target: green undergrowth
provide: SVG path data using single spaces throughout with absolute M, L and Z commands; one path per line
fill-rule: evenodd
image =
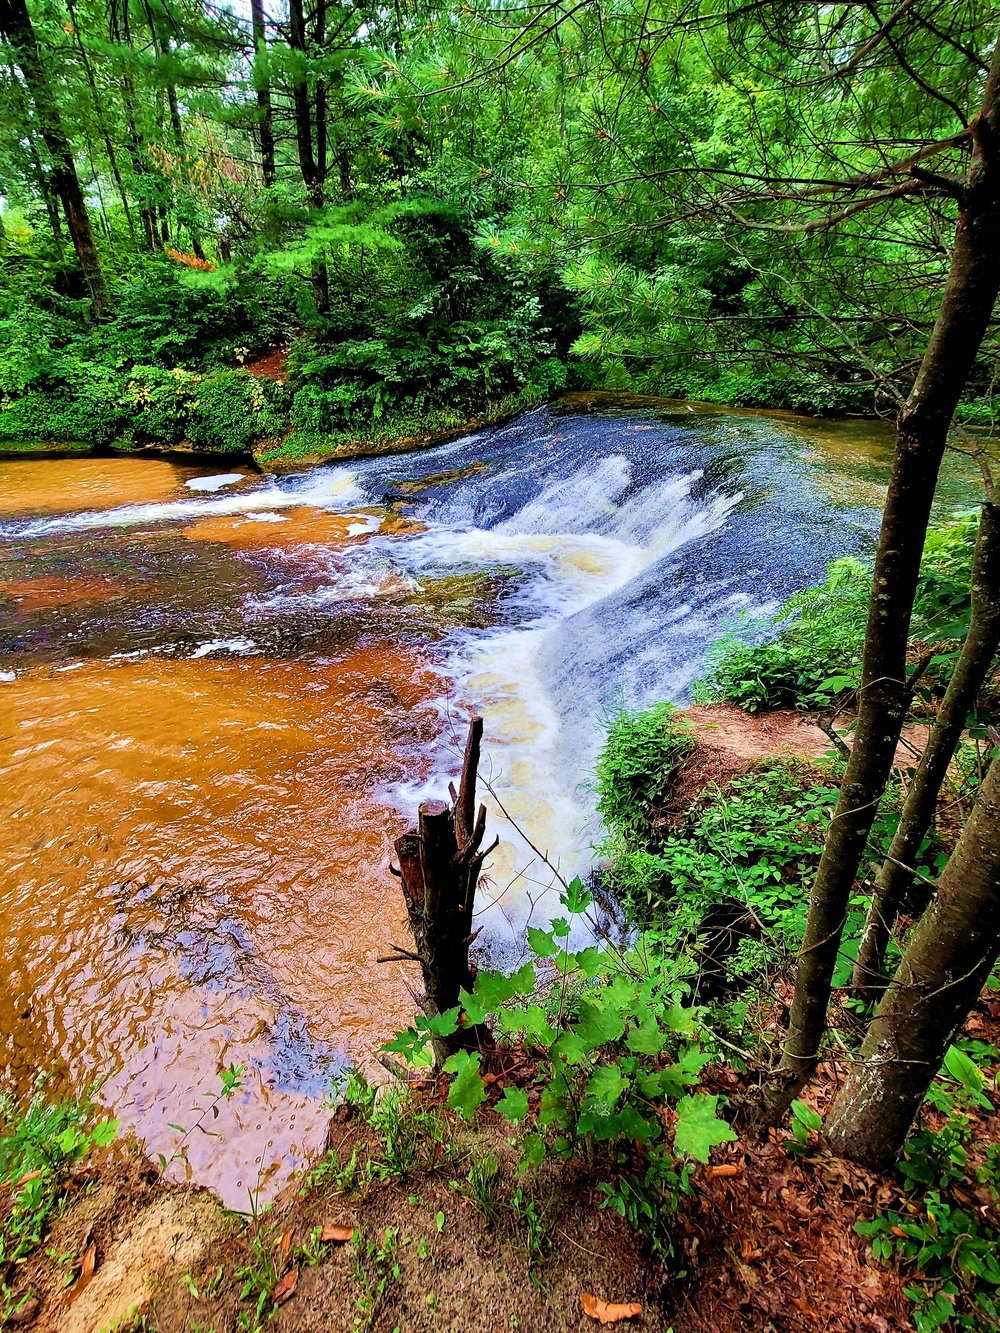
M 746 619 L 720 640 L 709 653 L 707 673 L 696 691 L 701 700 L 731 702 L 750 712 L 786 707 L 810 710 L 850 702 L 858 688 L 871 579 L 871 564 L 849 557 L 831 563 L 823 582 L 789 598 L 771 621 Z M 971 513 L 932 528 L 927 536 L 911 631 L 913 638 L 939 647 L 924 679 L 929 689 L 942 691 L 959 644 L 967 633 L 971 608 L 969 576 L 979 514 Z
M 579 1156 L 600 1164 L 604 1179 L 599 1187 L 603 1202 L 644 1233 L 657 1253 L 672 1254 L 671 1221 L 689 1187 L 694 1162 L 708 1162 L 711 1148 L 737 1137 L 720 1114 L 723 1099 L 703 1089 L 703 1071 L 711 1058 L 711 1046 L 701 1028 L 699 1010 L 688 1001 L 686 979 L 643 937 L 624 950 L 609 945 L 570 949 L 571 919 L 587 915 L 593 899 L 578 879 L 560 895 L 564 913 L 546 929 L 528 927 L 528 959 L 511 975 L 481 969 L 472 992 L 462 992 L 458 1007 L 430 1019 L 420 1016 L 385 1048 L 417 1067 L 430 1064 L 432 1039 L 457 1035 L 463 1028 L 490 1022 L 499 1041 L 526 1053 L 542 1080 L 539 1096 L 510 1084 L 491 1108 L 517 1131 L 521 1171 Z M 452 1076 L 447 1103 L 469 1122 L 489 1096 L 479 1051 L 458 1049 L 443 1066 Z
M 422 412 L 397 410 L 378 422 L 368 422 L 362 429 L 345 427 L 338 430 L 293 428 L 280 440 L 267 440 L 254 451 L 258 462 L 264 465 L 276 461 L 290 462 L 297 459 L 314 461 L 318 458 L 348 458 L 360 455 L 401 452 L 425 441 L 429 443 L 442 436 L 502 420 L 518 412 L 539 406 L 551 395 L 543 384 L 530 384 L 517 392 L 457 408 L 435 408 Z
M 52 1219 L 60 1213 L 65 1203 L 64 1187 L 70 1174 L 93 1150 L 109 1145 L 117 1135 L 117 1121 L 98 1118 L 92 1105 L 63 1101 L 49 1103 L 40 1095 L 23 1106 L 6 1097 L 0 1097 L 0 1183 L 5 1197 L 0 1198 L 0 1324 L 16 1315 L 31 1299 L 31 1289 L 14 1291 L 18 1269 L 42 1241 Z M 74 1272 L 67 1272 L 67 1282 L 72 1281 Z
M 1000 1202 L 1000 1145 L 992 1140 L 984 1121 L 994 1114 L 1000 1053 L 992 1044 L 966 1038 L 947 1050 L 944 1065 L 905 1144 L 898 1166 L 900 1191 L 892 1207 L 856 1224 L 857 1233 L 869 1240 L 878 1259 L 897 1264 L 905 1281 L 904 1293 L 912 1303 L 916 1333 L 930 1333 L 943 1328 L 970 1333 L 1000 1330 L 1000 1229 L 994 1224 Z

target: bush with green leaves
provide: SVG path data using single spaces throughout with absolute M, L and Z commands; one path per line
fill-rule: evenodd
M 931 1333 L 945 1327 L 969 1333 L 1000 1329 L 1000 1234 L 990 1220 L 988 1208 L 970 1207 L 970 1187 L 987 1191 L 995 1208 L 1000 1199 L 1000 1157 L 994 1145 L 986 1150 L 981 1164 L 973 1170 L 969 1149 L 973 1132 L 972 1107 L 989 1115 L 994 1110 L 978 1060 L 995 1066 L 1000 1052 L 986 1043 L 964 1040 L 948 1049 L 941 1072 L 929 1091 L 926 1107 L 944 1121 L 931 1129 L 924 1114 L 908 1136 L 898 1166 L 905 1184 L 903 1197 L 893 1209 L 856 1223 L 855 1231 L 870 1241 L 876 1258 L 897 1263 L 908 1280 L 903 1293 L 914 1303 L 913 1318 L 918 1333 Z
M 70 1102 L 49 1103 L 39 1096 L 23 1107 L 7 1097 L 0 1097 L 0 1184 L 10 1190 L 11 1201 L 0 1222 L 0 1322 L 4 1322 L 23 1305 L 31 1293 L 24 1291 L 15 1297 L 13 1282 L 19 1266 L 42 1240 L 52 1217 L 57 1214 L 63 1204 L 63 1185 L 70 1170 L 94 1148 L 108 1146 L 117 1136 L 118 1121 L 96 1118 L 91 1106 Z
M 837 795 L 836 784 L 818 779 L 815 769 L 796 763 L 770 762 L 735 779 L 724 789 L 711 784 L 663 838 L 650 846 L 648 833 L 627 808 L 619 817 L 606 819 L 608 834 L 600 850 L 610 862 L 610 882 L 632 918 L 655 928 L 665 950 L 683 954 L 695 945 L 701 922 L 715 906 L 734 901 L 748 913 L 750 934 L 729 964 L 737 973 L 757 969 L 781 959 L 796 947 L 804 928 L 810 882 L 821 853 L 827 820 Z
M 609 722 L 606 741 L 596 765 L 598 810 L 606 826 L 641 844 L 648 840 L 649 817 L 656 808 L 666 803 L 677 771 L 694 746 L 693 731 L 670 702 L 661 702 L 641 712 L 620 711 Z
M 748 621 L 719 640 L 709 653 L 707 674 L 696 690 L 702 700 L 731 702 L 751 712 L 782 707 L 823 710 L 838 700 L 848 699 L 858 689 L 871 580 L 870 564 L 847 557 L 829 564 L 825 581 L 789 598 L 772 621 Z M 932 664 L 926 681 L 936 686 L 939 669 L 947 668 L 967 632 L 971 610 L 970 571 L 979 515 L 967 512 L 949 523 L 932 526 L 926 541 L 911 630 L 915 638 L 941 645 L 942 651 Z
M 508 1086 L 493 1110 L 521 1129 L 521 1170 L 536 1167 L 552 1156 L 559 1159 L 606 1150 L 610 1170 L 603 1201 L 641 1228 L 664 1253 L 670 1250 L 669 1220 L 687 1189 L 693 1161 L 707 1162 L 712 1147 L 737 1137 L 718 1113 L 720 1097 L 699 1089 L 709 1056 L 701 1040 L 697 1010 L 683 1003 L 685 986 L 664 959 L 639 944 L 622 952 L 610 946 L 569 950 L 570 917 L 587 913 L 592 895 L 575 879 L 560 896 L 566 914 L 546 929 L 529 929 L 530 959 L 511 975 L 485 969 L 478 972 L 472 992 L 463 991 L 455 1009 L 428 1019 L 422 1016 L 385 1047 L 417 1066 L 431 1063 L 431 1041 L 489 1021 L 501 1040 L 515 1041 L 536 1059 L 544 1084 L 536 1104 L 522 1087 Z M 488 1098 L 478 1050 L 458 1049 L 443 1066 L 452 1075 L 448 1103 L 467 1120 Z M 673 1124 L 670 1144 L 664 1119 Z

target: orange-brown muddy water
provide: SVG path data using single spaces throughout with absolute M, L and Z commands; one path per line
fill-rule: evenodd
M 390 844 L 423 794 L 442 795 L 453 766 L 446 712 L 473 702 L 487 715 L 486 765 L 507 807 L 566 873 L 587 872 L 598 827 L 590 776 L 608 710 L 688 695 L 709 644 L 742 612 L 766 615 L 838 555 L 868 549 L 887 463 L 882 430 L 865 431 L 668 405 L 589 410 L 541 409 L 503 427 L 419 454 L 274 479 L 144 459 L 0 460 L 0 898 L 7 927 L 6 984 L 0 991 L 0 1084 L 22 1097 L 49 1071 L 58 1088 L 97 1094 L 173 1172 L 213 1186 L 233 1207 L 271 1189 L 321 1146 L 329 1116 L 322 1099 L 350 1060 L 372 1068 L 380 1040 L 411 1018 L 414 1002 L 398 964 L 377 964 L 388 944 L 405 944 L 407 925 L 387 863 Z M 560 914 L 551 874 L 491 804 L 491 824 L 502 840 L 483 899 L 481 947 L 500 962 L 519 955 L 525 921 Z M 244 1087 L 200 1121 L 228 1064 L 244 1066 Z
M 362 1056 L 411 1014 L 412 1003 L 398 968 L 375 963 L 388 941 L 405 938 L 406 920 L 385 868 L 390 838 L 402 829 L 402 818 L 374 794 L 378 781 L 397 776 L 408 751 L 419 768 L 418 742 L 436 729 L 436 718 L 421 706 L 442 684 L 411 652 L 381 648 L 350 652 L 335 663 L 185 660 L 85 664 L 72 673 L 37 667 L 1 693 L 0 818 L 6 831 L 3 860 L 11 976 L 0 1003 L 4 1063 L 17 1086 L 26 1088 L 37 1070 L 63 1069 L 74 1087 L 112 1075 L 102 1094 L 155 1153 L 171 1157 L 180 1138 L 167 1122 L 185 1124 L 183 1102 L 218 1090 L 213 1071 L 235 1062 L 247 1066 L 247 1088 L 212 1129 L 223 1135 L 241 1134 L 227 1194 L 242 1206 L 258 1172 L 321 1144 L 326 1120 L 316 1104 L 316 1053 L 346 1048 Z M 193 1167 L 219 1144 L 198 1133 L 186 1145 Z M 310 1017 L 285 1033 L 269 1036 L 281 1011 Z M 267 1113 L 278 1106 L 280 1126 Z

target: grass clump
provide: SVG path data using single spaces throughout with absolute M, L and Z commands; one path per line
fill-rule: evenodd
M 0 1097 L 0 1183 L 8 1194 L 0 1216 L 0 1324 L 9 1319 L 31 1299 L 31 1289 L 16 1291 L 17 1269 L 40 1244 L 52 1219 L 61 1212 L 64 1202 L 64 1186 L 71 1170 L 95 1148 L 109 1145 L 117 1135 L 118 1123 L 113 1120 L 95 1120 L 92 1106 L 67 1101 L 50 1104 L 38 1096 L 22 1107 L 8 1097 Z

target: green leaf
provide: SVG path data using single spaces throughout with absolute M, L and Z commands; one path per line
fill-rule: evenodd
M 448 1104 L 466 1120 L 471 1120 L 477 1108 L 486 1098 L 485 1086 L 479 1071 L 481 1060 L 479 1052 L 471 1053 L 463 1050 L 455 1053 L 445 1061 L 444 1071 L 456 1074 L 448 1093 Z
M 570 927 L 568 921 L 564 918 L 556 918 L 551 924 L 552 934 L 558 939 L 565 939 L 570 933 Z
M 638 1054 L 654 1056 L 660 1053 L 666 1041 L 666 1034 L 662 1032 L 652 1014 L 648 1014 L 640 1025 L 632 1027 L 626 1040 L 626 1045 L 629 1050 Z
M 560 901 L 571 914 L 580 914 L 586 911 L 592 902 L 592 895 L 584 887 L 580 878 L 576 876 L 567 887 L 565 893 L 560 894 Z
M 574 1032 L 568 1031 L 562 1033 L 552 1047 L 550 1053 L 553 1059 L 560 1059 L 568 1065 L 575 1065 L 583 1062 L 591 1048 L 584 1039 Z
M 524 1031 L 526 1040 L 530 1040 L 547 1047 L 556 1040 L 556 1033 L 549 1023 L 544 1009 L 539 1005 L 532 1005 L 524 1008 L 504 1008 L 499 1013 L 499 1022 L 503 1031 L 509 1033 Z
M 559 947 L 555 941 L 553 932 L 543 930 L 529 926 L 526 933 L 531 951 L 540 959 L 549 958 L 559 951 Z
M 427 1023 L 428 1030 L 436 1036 L 444 1037 L 452 1035 L 458 1030 L 459 1024 L 460 1006 L 456 1006 L 446 1011 L 432 1016 Z
M 91 1135 L 94 1145 L 100 1147 L 108 1146 L 117 1136 L 119 1129 L 119 1121 L 115 1119 L 102 1121 L 94 1127 Z
M 500 971 L 482 970 L 477 974 L 473 996 L 485 1013 L 495 1013 L 508 1001 L 520 993 L 530 994 L 534 989 L 536 979 L 534 965 L 529 962 L 509 977 Z
M 620 1097 L 626 1082 L 624 1075 L 616 1063 L 599 1065 L 594 1071 L 586 1085 L 586 1092 L 589 1096 L 599 1100 L 606 1104 L 609 1110 L 612 1110 Z
M 600 974 L 606 963 L 606 956 L 596 947 L 591 946 L 571 956 L 574 966 L 587 978 L 592 978 Z
M 794 1100 L 791 1109 L 794 1120 L 808 1131 L 819 1132 L 822 1128 L 822 1119 L 818 1113 L 801 1100 Z
M 677 1104 L 678 1121 L 675 1133 L 674 1146 L 677 1154 L 690 1156 L 703 1163 L 708 1163 L 710 1148 L 725 1142 L 737 1140 L 737 1135 L 727 1123 L 716 1115 L 718 1095 L 699 1093 L 683 1097 Z
M 952 1044 L 946 1052 L 944 1059 L 944 1067 L 950 1075 L 968 1091 L 975 1093 L 981 1093 L 985 1083 L 985 1079 L 977 1065 L 973 1062 L 967 1054 Z
M 462 988 L 459 994 L 460 1005 L 469 1024 L 476 1026 L 484 1022 L 487 1012 L 477 997 Z
M 523 1089 L 515 1088 L 508 1088 L 501 1099 L 496 1104 L 495 1111 L 513 1122 L 519 1122 L 527 1118 L 529 1107 L 527 1094 Z
M 522 1142 L 522 1153 L 518 1168 L 519 1173 L 523 1173 L 528 1167 L 539 1167 L 545 1160 L 546 1151 L 544 1138 L 537 1134 L 528 1134 Z
M 851 677 L 842 675 L 838 675 L 829 678 L 821 682 L 816 688 L 819 691 L 828 691 L 839 692 L 846 689 L 855 687 L 857 683 L 855 679 Z
M 588 1049 L 594 1049 L 619 1039 L 624 1034 L 624 1023 L 620 1015 L 612 1009 L 585 1001 L 580 1004 L 580 1015 L 575 1025 L 575 1033 L 586 1045 Z

